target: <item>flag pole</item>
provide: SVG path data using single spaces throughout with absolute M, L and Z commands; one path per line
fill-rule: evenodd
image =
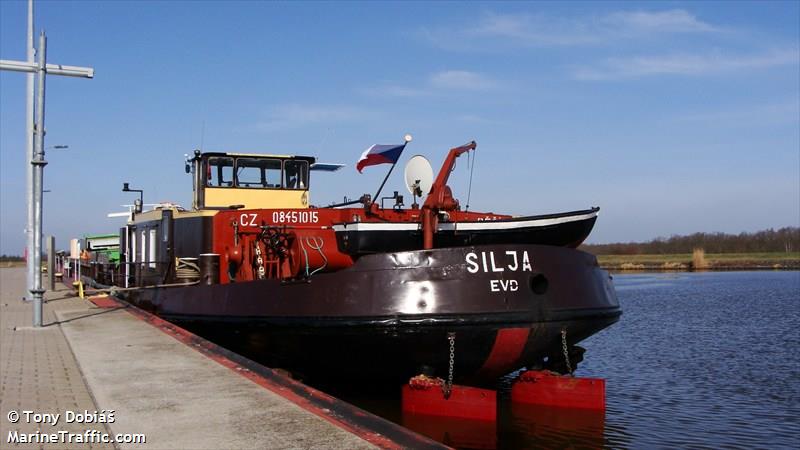
M 388 179 L 397 163 L 397 161 L 392 164 L 390 169 L 384 179 L 373 198 L 372 199 L 373 203 L 378 202 L 378 197 Z M 408 143 L 412 141 L 412 137 L 409 133 L 404 136 L 404 140 L 403 151 Z M 398 160 L 399 162 L 399 157 Z

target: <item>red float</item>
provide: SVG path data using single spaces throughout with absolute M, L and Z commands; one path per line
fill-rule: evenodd
M 513 383 L 511 393 L 512 402 L 516 403 L 584 409 L 605 410 L 605 380 L 597 378 L 588 378 L 564 376 L 548 371 L 526 371 Z
M 402 412 L 411 414 L 457 418 L 488 421 L 496 421 L 496 391 L 465 386 L 452 385 L 449 397 L 445 398 L 442 379 L 432 378 L 421 375 L 411 379 L 402 389 Z

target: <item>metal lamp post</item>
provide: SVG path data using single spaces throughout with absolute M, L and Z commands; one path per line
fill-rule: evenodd
M 129 189 L 129 183 L 125 182 L 123 185 L 122 192 L 138 192 L 139 196 L 138 203 L 134 200 L 134 213 L 141 213 L 143 206 L 143 190 L 137 189 Z
M 29 0 L 28 21 L 27 61 L 0 60 L 0 69 L 28 73 L 28 91 L 26 136 L 28 136 L 28 144 L 33 144 L 33 149 L 26 148 L 25 159 L 31 164 L 28 198 L 28 225 L 26 229 L 28 258 L 27 266 L 28 282 L 28 290 L 32 295 L 33 303 L 33 327 L 42 327 L 42 308 L 43 298 L 41 262 L 42 256 L 42 187 L 44 166 L 48 163 L 44 160 L 45 152 L 44 141 L 45 127 L 44 123 L 45 113 L 45 84 L 46 74 L 88 78 L 93 78 L 95 69 L 46 63 L 46 36 L 43 31 L 40 36 L 36 62 L 33 61 L 33 7 Z M 34 106 L 34 86 L 32 79 L 34 74 L 37 74 L 36 101 Z M 35 126 L 33 120 L 34 110 L 36 115 Z

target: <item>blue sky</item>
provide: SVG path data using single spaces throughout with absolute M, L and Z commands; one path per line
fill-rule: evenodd
M 47 82 L 46 146 L 65 144 L 71 148 L 47 152 L 44 232 L 56 235 L 59 248 L 82 234 L 117 230 L 122 221 L 105 217 L 135 196 L 120 192 L 123 181 L 145 190 L 145 202 L 168 201 L 190 204 L 190 179 L 183 172 L 183 155 L 202 145 L 207 150 L 306 154 L 349 165 L 337 174 L 318 174 L 312 181 L 312 203 L 320 205 L 374 191 L 389 166 L 370 167 L 359 176 L 353 165 L 363 150 L 373 143 L 400 143 L 405 132 L 415 135 L 400 164 L 416 153 L 427 155 L 437 171 L 447 149 L 474 139 L 478 144 L 470 209 L 528 215 L 601 206 L 602 212 L 589 242 L 632 241 L 699 231 L 741 232 L 800 224 L 800 2 L 685 2 L 441 3 L 407 2 L 52 2 L 36 3 L 36 28 L 48 31 L 48 62 L 96 68 L 95 80 L 50 76 Z M 0 73 L 0 253 L 21 254 L 24 246 L 24 74 Z M 24 60 L 26 2 L 0 0 L 0 58 Z M 457 167 L 450 184 L 464 202 L 469 174 L 465 160 Z M 402 170 L 397 170 L 385 189 L 402 191 Z

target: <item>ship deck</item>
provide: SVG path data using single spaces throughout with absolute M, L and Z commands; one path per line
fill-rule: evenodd
M 25 281 L 25 268 L 0 268 L 0 363 L 0 434 L 4 443 L 10 432 L 35 435 L 65 431 L 83 436 L 88 429 L 113 436 L 122 433 L 145 435 L 147 444 L 70 443 L 67 448 L 361 448 L 439 447 L 436 443 L 224 350 L 179 328 L 131 307 L 112 303 L 103 308 L 76 296 L 63 284 L 45 294 L 44 327 L 32 329 L 32 306 L 22 300 Z M 114 411 L 114 423 L 66 423 L 66 412 L 104 411 Z M 29 423 L 22 411 L 61 414 L 58 424 Z M 19 448 L 64 448 L 65 444 L 36 444 L 20 444 Z M 16 423 L 9 420 L 12 410 L 21 415 Z

